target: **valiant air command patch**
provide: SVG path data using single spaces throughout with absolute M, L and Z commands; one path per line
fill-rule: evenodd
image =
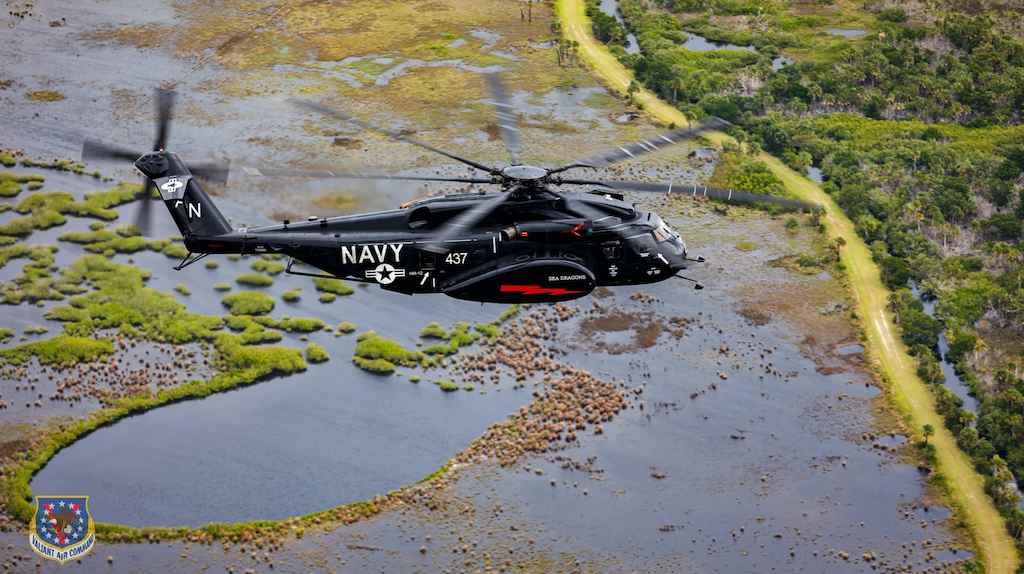
M 37 510 L 31 526 L 30 543 L 33 550 L 42 557 L 57 561 L 62 564 L 73 559 L 79 558 L 91 550 L 95 542 L 94 525 L 88 510 L 88 496 L 36 496 Z

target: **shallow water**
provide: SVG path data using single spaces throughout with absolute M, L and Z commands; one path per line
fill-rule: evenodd
M 944 329 L 939 333 L 938 346 L 941 367 L 946 379 L 945 385 L 951 391 L 964 400 L 963 409 L 971 411 L 977 414 L 981 401 L 971 395 L 968 386 L 955 374 L 954 366 L 947 358 L 949 348 Z M 935 309 L 936 299 L 932 297 L 924 297 L 914 281 L 911 281 L 911 290 L 914 296 L 922 301 L 925 313 L 931 317 L 935 317 Z
M 807 177 L 813 181 L 821 183 L 823 181 L 822 177 L 821 168 L 813 166 L 807 166 Z
M 862 37 L 867 34 L 867 30 L 857 29 L 835 29 L 834 28 L 825 30 L 830 34 L 839 35 L 850 38 L 858 38 Z
M 621 14 L 617 6 L 616 0 L 600 0 L 599 9 L 605 14 L 614 16 L 619 23 L 625 25 L 624 21 L 621 17 Z M 634 54 L 640 53 L 640 49 L 635 37 L 632 33 L 627 33 L 626 40 L 623 47 L 627 53 Z
M 861 353 L 864 351 L 864 346 L 857 344 L 851 344 L 836 349 L 836 352 L 841 355 L 845 355 Z

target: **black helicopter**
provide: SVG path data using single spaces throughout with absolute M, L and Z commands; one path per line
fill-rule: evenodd
M 558 302 L 585 296 L 596 287 L 653 283 L 675 276 L 691 262 L 704 262 L 704 257 L 689 257 L 685 242 L 660 216 L 625 202 L 622 191 L 673 193 L 750 202 L 761 202 L 806 209 L 815 206 L 786 199 L 706 187 L 624 181 L 562 178 L 562 173 L 575 168 L 597 168 L 652 152 L 708 130 L 731 127 L 725 120 L 713 118 L 691 129 L 677 130 L 552 168 L 522 164 L 516 118 L 499 77 L 486 75 L 499 128 L 512 162 L 502 169 L 467 159 L 309 101 L 293 98 L 284 101 L 443 155 L 487 173 L 487 177 L 429 177 L 374 175 L 347 172 L 244 169 L 251 176 L 287 175 L 323 178 L 388 179 L 498 185 L 501 192 L 448 195 L 411 201 L 394 210 L 249 228 L 232 228 L 195 178 L 224 180 L 227 170 L 211 166 L 189 169 L 175 153 L 163 151 L 175 94 L 168 90 L 157 90 L 158 135 L 153 151 L 142 155 L 90 140 L 83 148 L 83 159 L 108 158 L 131 159 L 148 180 L 141 197 L 149 199 L 154 184 L 182 235 L 189 254 L 175 269 L 180 269 L 210 254 L 282 254 L 289 257 L 288 273 L 378 282 L 381 288 L 406 294 L 441 293 L 460 299 L 483 302 L 518 303 Z M 551 188 L 565 184 L 597 187 L 601 190 L 562 193 Z M 330 274 L 320 275 L 291 270 L 297 260 Z M 149 202 L 144 200 L 139 217 L 144 235 Z

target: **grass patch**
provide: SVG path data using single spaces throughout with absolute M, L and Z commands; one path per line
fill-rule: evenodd
M 351 333 L 355 331 L 357 327 L 353 323 L 349 322 L 342 322 L 337 328 L 337 332 L 345 334 Z
M 230 284 L 226 283 L 219 283 L 214 285 L 214 290 L 219 291 L 229 291 L 232 287 Z
M 191 292 L 187 286 L 183 284 L 178 284 L 180 285 L 176 285 L 173 289 L 177 292 L 181 293 L 183 295 L 191 295 Z
M 334 301 L 338 297 L 334 294 L 325 292 L 319 295 L 318 300 L 322 303 L 329 303 Z
M 205 262 L 205 267 L 208 269 L 216 269 L 220 266 L 219 265 L 218 261 L 214 260 L 213 260 Z
M 756 251 L 754 250 L 760 249 L 760 245 L 754 242 L 749 241 L 745 241 L 737 244 L 735 248 L 740 251 L 745 252 Z
M 99 359 L 105 360 L 114 350 L 110 341 L 104 339 L 98 340 L 82 337 L 57 336 L 51 339 L 21 345 L 8 349 L 0 350 L 0 356 L 6 364 L 18 366 L 26 365 L 33 357 L 37 358 L 41 365 L 53 365 L 78 363 L 92 361 Z
M 254 321 L 268 327 L 278 329 L 282 329 L 288 332 L 300 332 L 307 333 L 323 329 L 325 325 L 322 320 L 315 318 L 285 318 L 278 320 L 263 316 L 254 318 Z
M 435 385 L 438 385 L 441 390 L 447 392 L 451 392 L 456 391 L 460 389 L 459 385 L 449 380 L 437 380 L 433 381 Z
M 297 302 L 300 298 L 300 292 L 293 290 L 286 290 L 281 295 L 282 299 L 287 302 Z

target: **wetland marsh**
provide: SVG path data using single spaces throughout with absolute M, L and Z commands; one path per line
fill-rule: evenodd
M 150 544 L 124 543 L 110 535 L 75 568 L 194 570 L 204 568 L 322 571 L 375 568 L 391 571 L 506 569 L 577 572 L 895 569 L 906 564 L 955 571 L 972 553 L 955 517 L 945 511 L 919 468 L 915 447 L 890 436 L 904 431 L 858 354 L 835 351 L 860 341 L 848 312 L 821 313 L 826 304 L 850 303 L 841 273 L 825 264 L 812 275 L 768 262 L 829 250 L 806 215 L 794 232 L 780 219 L 744 209 L 638 196 L 634 199 L 661 213 L 709 263 L 696 269 L 709 288 L 698 294 L 682 281 L 599 292 L 565 306 L 525 308 L 501 325 L 504 340 L 482 337 L 435 367 L 398 367 L 396 375 L 376 375 L 351 364 L 358 334 L 372 331 L 415 352 L 438 341 L 420 336 L 428 324 L 489 323 L 508 309 L 439 297 L 398 295 L 363 285 L 324 304 L 312 279 L 274 273 L 264 259 L 217 257 L 218 266 L 172 271 L 173 259 L 152 249 L 110 255 L 109 262 L 150 271 L 143 285 L 215 324 L 228 312 L 221 297 L 250 289 L 274 298 L 271 320 L 314 318 L 333 328 L 299 332 L 271 327 L 234 330 L 230 316 L 214 334 L 278 331 L 271 345 L 300 352 L 309 342 L 323 346 L 330 359 L 210 396 L 168 404 L 104 425 L 56 453 L 31 481 L 32 493 L 86 492 L 98 522 L 136 527 L 200 526 L 212 522 L 278 521 L 366 500 L 380 512 L 352 523 L 317 517 L 281 523 L 279 530 L 219 539 L 233 551 L 195 540 L 201 529 Z M 420 125 L 418 136 L 453 151 L 498 156 L 477 68 L 499 66 L 512 76 L 526 150 L 549 165 L 664 129 L 635 120 L 622 125 L 614 119 L 633 110 L 576 68 L 558 68 L 551 50 L 529 47 L 550 39 L 548 7 L 534 6 L 534 24 L 520 22 L 516 3 L 496 2 L 473 14 L 455 1 L 409 4 L 423 26 L 395 34 L 386 9 L 359 25 L 305 5 L 266 24 L 265 38 L 245 37 L 190 74 L 191 58 L 217 44 L 240 16 L 259 21 L 231 3 L 215 6 L 188 31 L 157 24 L 199 10 L 199 5 L 158 6 L 121 26 L 121 3 L 69 9 L 69 21 L 90 33 L 19 21 L 10 71 L 26 89 L 60 88 L 64 101 L 4 100 L 4 145 L 30 156 L 73 156 L 84 134 L 142 146 L 149 136 L 149 108 L 137 86 L 175 77 L 184 95 L 171 140 L 181 150 L 208 149 L 254 163 L 315 161 L 454 175 L 465 170 L 371 135 L 358 134 L 276 105 L 270 96 L 291 89 L 401 129 Z M 339 190 L 362 210 L 382 208 L 440 189 L 403 184 L 367 185 L 234 179 L 216 191 L 215 202 L 233 221 L 257 225 L 286 214 L 327 213 L 311 199 Z M 103 407 L 98 398 L 46 401 L 67 377 L 31 363 L 26 373 L 0 380 L 0 399 L 17 398 L 0 415 L 6 457 L 15 456 L 46 423 L 67 424 Z M 114 356 L 138 370 L 168 364 L 167 390 L 217 373 L 202 361 L 216 339 L 191 342 L 184 351 L 135 335 Z M 607 176 L 661 179 L 693 184 L 711 177 L 719 153 L 698 142 L 602 173 Z M 46 315 L 68 300 L 3 306 L 1 325 L 17 332 L 0 350 L 55 336 L 64 326 Z M 66 224 L 34 232 L 25 242 L 56 245 L 54 278 L 88 254 L 86 246 L 57 239 L 69 231 L 86 233 L 92 220 L 70 215 Z M 81 175 L 19 166 L 13 172 L 45 175 L 42 191 L 65 190 L 76 196 L 115 185 Z M 36 571 L 21 529 L 12 523 L 0 535 L 6 562 L 16 571 Z M 81 48 L 95 77 L 70 81 L 59 71 Z M 27 260 L 11 259 L 0 271 L 3 284 L 14 280 Z M 156 217 L 152 240 L 176 234 L 168 217 Z M 251 272 L 274 281 L 266 286 L 238 285 L 235 279 Z M 382 498 L 442 467 L 447 471 L 382 502 Z M 555 415 L 554 404 L 578 400 L 587 408 Z M 109 230 L 135 213 L 133 203 L 121 205 Z M 25 406 L 28 394 L 43 394 L 42 407 Z M 474 389 L 443 392 L 436 380 Z M 335 336 L 341 322 L 354 323 L 355 333 Z M 298 25 L 335 29 L 321 38 Z M 30 325 L 45 325 L 50 333 L 22 335 Z M 361 48 L 340 53 L 338 36 Z M 197 41 L 186 48 L 174 42 L 187 33 Z M 0 214 L 0 225 L 20 216 L 10 209 Z M 55 55 L 39 70 L 39 49 Z M 318 72 L 338 64 L 338 76 Z

